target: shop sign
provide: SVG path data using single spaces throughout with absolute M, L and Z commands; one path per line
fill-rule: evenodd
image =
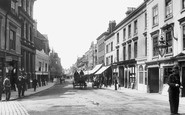
M 12 61 L 12 57 L 10 56 L 6 56 L 6 61 Z

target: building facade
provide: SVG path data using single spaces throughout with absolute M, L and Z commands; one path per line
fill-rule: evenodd
M 35 77 L 35 53 L 36 51 L 34 43 L 34 23 L 35 23 L 33 19 L 33 7 L 35 0 L 19 0 L 19 18 L 21 21 L 21 56 L 22 54 L 21 61 L 21 69 L 23 72 L 27 77 L 28 85 L 28 89 L 30 86 L 30 82 L 33 78 L 34 75 Z
M 15 89 L 15 84 L 18 74 L 19 70 L 21 66 L 21 42 L 20 44 L 21 38 L 21 22 L 18 16 L 19 15 L 18 8 L 18 2 L 14 0 L 1 0 L 0 3 L 0 78 L 1 76 L 3 80 L 5 76 L 10 76 L 10 78 L 12 89 L 16 90 Z

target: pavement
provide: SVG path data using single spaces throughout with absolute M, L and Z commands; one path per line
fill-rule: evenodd
M 140 95 L 140 96 L 152 99 L 164 101 L 169 101 L 168 93 L 163 94 L 155 93 L 148 93 L 134 89 L 126 88 L 122 87 L 119 89 L 115 90 L 115 86 L 114 85 L 110 86 L 106 87 L 108 88 L 102 87 L 109 90 L 119 91 L 117 92 L 127 93 L 135 95 Z M 180 100 L 179 105 L 181 105 L 185 106 L 185 97 L 180 97 Z
M 2 95 L 2 101 L 0 103 L 0 115 L 29 115 L 25 108 L 16 100 L 21 98 L 18 97 L 18 91 L 13 91 L 12 90 L 11 95 L 10 101 L 5 101 L 5 94 Z M 34 94 L 38 93 L 42 91 L 52 87 L 53 86 L 59 82 L 57 80 L 53 82 L 48 82 L 45 86 L 37 87 L 35 92 L 33 88 L 31 88 L 26 90 L 25 92 L 25 96 L 24 97 L 20 97 L 22 98 L 33 95 Z

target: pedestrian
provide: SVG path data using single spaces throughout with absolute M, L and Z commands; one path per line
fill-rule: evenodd
M 17 84 L 18 94 L 19 99 L 21 97 L 22 87 L 22 76 L 20 75 L 17 80 Z
M 6 101 L 9 101 L 11 94 L 11 86 L 9 76 L 6 76 L 3 82 L 4 89 L 6 97 Z
M 179 100 L 179 95 L 181 86 L 182 88 L 180 81 L 179 69 L 178 65 L 174 65 L 172 69 L 172 74 L 169 75 L 168 80 L 169 90 L 168 88 L 169 95 L 169 99 L 170 107 L 171 115 L 173 115 L 178 114 Z
M 22 96 L 24 96 L 24 93 L 26 89 L 26 79 L 24 75 L 21 80 L 22 80 L 22 85 L 21 83 L 22 88 L 22 92 L 21 90 L 22 93 Z
M 34 91 L 36 91 L 37 83 L 37 79 L 35 77 L 33 80 L 33 85 Z
M 2 100 L 2 96 L 3 90 L 4 89 L 3 86 L 3 80 L 1 75 L 0 78 L 0 102 Z

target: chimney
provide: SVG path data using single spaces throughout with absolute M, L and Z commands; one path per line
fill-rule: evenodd
M 113 21 L 109 21 L 109 25 L 108 32 L 111 33 L 114 29 L 116 26 L 116 21 L 114 19 Z
M 126 13 L 125 13 L 127 16 L 135 10 L 137 8 L 132 7 L 128 7 Z

